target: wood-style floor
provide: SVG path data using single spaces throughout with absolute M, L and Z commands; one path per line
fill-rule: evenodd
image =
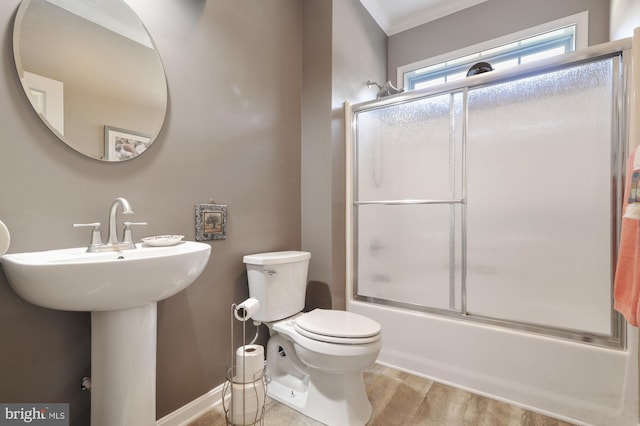
M 570 426 L 571 424 L 501 402 L 477 395 L 376 364 L 364 372 L 367 391 L 373 407 L 373 413 L 368 426 L 530 426 Z M 268 398 L 265 411 L 264 425 L 269 426 L 319 426 L 323 424 L 313 420 L 282 404 Z M 221 407 L 212 410 L 193 422 L 188 426 L 219 426 L 226 425 L 225 415 Z

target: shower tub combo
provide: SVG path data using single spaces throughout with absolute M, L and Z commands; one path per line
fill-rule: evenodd
M 638 333 L 613 310 L 612 293 L 628 145 L 635 146 L 632 123 L 631 70 L 632 44 L 630 39 L 593 47 L 557 58 L 520 66 L 517 71 L 494 71 L 444 85 L 346 107 L 347 134 L 347 309 L 371 317 L 383 325 L 383 346 L 379 362 L 578 424 L 638 425 Z

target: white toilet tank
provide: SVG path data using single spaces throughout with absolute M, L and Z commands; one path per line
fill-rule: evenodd
M 307 277 L 310 253 L 299 251 L 284 251 L 280 252 L 270 252 L 243 256 L 243 261 L 246 265 L 247 271 L 250 297 L 259 300 L 260 308 L 257 313 L 252 316 L 253 321 L 270 322 L 289 317 L 299 312 L 304 308 L 307 282 Z

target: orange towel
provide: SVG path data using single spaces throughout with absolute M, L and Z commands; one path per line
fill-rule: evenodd
M 626 214 L 622 219 L 620 240 L 614 286 L 614 308 L 623 315 L 630 324 L 637 327 L 640 314 L 640 249 L 639 220 L 630 218 Z M 630 198 L 632 179 L 634 172 L 634 159 L 636 151 L 630 155 L 627 164 L 627 177 L 625 187 L 625 211 L 629 211 L 629 204 L 634 202 Z

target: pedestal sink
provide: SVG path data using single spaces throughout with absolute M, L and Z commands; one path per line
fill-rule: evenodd
M 87 254 L 86 247 L 4 255 L 1 259 L 4 271 L 10 284 L 19 296 L 34 304 L 51 309 L 91 312 L 92 347 L 91 352 L 92 371 L 91 426 L 142 426 L 155 424 L 155 399 L 157 302 L 173 295 L 190 285 L 202 273 L 209 259 L 211 248 L 208 244 L 186 241 L 170 247 L 149 247 L 142 244 L 131 250 Z

